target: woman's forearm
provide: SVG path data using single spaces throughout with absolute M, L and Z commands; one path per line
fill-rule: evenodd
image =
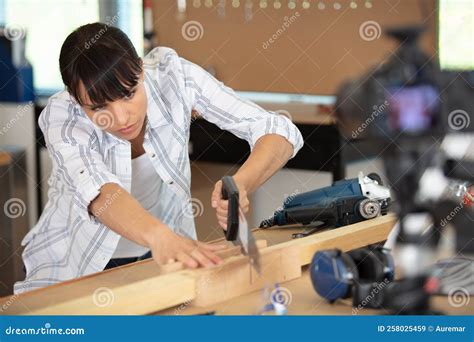
M 273 174 L 284 166 L 292 155 L 293 153 L 293 146 L 282 136 L 275 134 L 269 134 L 261 137 L 256 143 L 252 152 L 246 161 L 234 176 L 236 182 L 244 185 L 248 193 L 254 192 L 257 188 L 268 180 Z
M 161 222 L 146 211 L 135 198 L 119 185 L 114 183 L 108 183 L 101 187 L 100 194 L 91 203 L 88 210 L 102 223 L 120 235 L 145 247 L 149 247 L 151 237 L 161 226 L 165 226 Z
M 212 266 L 221 263 L 222 259 L 214 252 L 225 248 L 225 245 L 209 245 L 180 236 L 176 234 L 166 225 L 146 211 L 135 198 L 124 189 L 118 185 L 113 183 L 108 183 L 101 187 L 100 195 L 92 201 L 89 207 L 89 211 L 101 222 L 120 235 L 143 246 L 150 248 L 154 260 L 160 264 L 164 264 L 174 261 L 181 261 L 185 266 L 193 268 L 200 266 Z

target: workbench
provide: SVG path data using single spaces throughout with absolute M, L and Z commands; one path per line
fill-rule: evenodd
M 338 248 L 345 251 L 384 241 L 392 228 L 395 220 L 391 214 L 375 219 L 336 229 L 320 232 L 301 239 L 291 239 L 291 234 L 302 230 L 289 227 L 277 229 L 256 230 L 254 234 L 257 240 L 261 255 L 262 275 L 258 276 L 246 256 L 241 255 L 237 247 L 229 248 L 225 253 L 223 264 L 214 268 L 189 270 L 183 268 L 179 262 L 159 267 L 153 260 L 147 260 L 105 271 L 15 296 L 0 298 L 1 314 L 11 315 L 24 314 L 135 314 L 191 315 L 196 314 L 239 315 L 255 314 L 262 303 L 261 297 L 262 289 L 267 285 L 272 285 L 276 282 L 290 291 L 292 299 L 288 309 L 289 315 L 353 315 L 350 300 L 339 301 L 330 305 L 320 298 L 313 289 L 309 277 L 308 266 L 315 251 L 330 248 Z M 472 308 L 465 306 L 458 308 L 450 307 L 446 297 L 436 297 L 434 303 L 436 308 L 451 314 L 472 314 Z M 386 314 L 386 312 L 362 309 L 356 314 Z
M 351 298 L 340 300 L 333 304 L 329 303 L 318 295 L 313 288 L 310 277 L 309 266 L 303 266 L 301 277 L 284 283 L 280 285 L 289 290 L 291 297 L 291 303 L 288 307 L 288 315 L 353 315 L 357 314 L 366 315 L 383 315 L 389 313 L 384 311 L 371 309 L 353 310 Z M 191 305 L 180 305 L 154 313 L 157 315 L 193 315 L 204 314 L 227 315 L 253 315 L 260 309 L 259 306 L 262 302 L 262 290 L 245 294 L 229 300 L 205 307 L 195 307 Z M 276 244 L 288 241 L 293 233 L 302 232 L 299 228 L 284 227 L 275 229 L 265 230 L 258 230 L 254 234 L 257 239 L 265 239 L 271 244 Z M 470 315 L 474 314 L 474 307 L 468 305 L 455 308 L 449 304 L 446 296 L 434 296 L 432 300 L 433 308 L 447 314 L 454 315 Z
M 335 303 L 331 304 L 326 301 L 317 294 L 312 286 L 308 268 L 309 267 L 305 266 L 301 277 L 287 282 L 280 285 L 289 290 L 292 296 L 291 304 L 288 307 L 288 315 L 385 315 L 390 313 L 383 310 L 377 310 L 364 308 L 360 310 L 353 309 L 351 299 L 340 300 Z M 259 308 L 258 306 L 262 301 L 262 291 L 254 291 L 254 292 L 231 299 L 217 304 L 204 307 L 194 307 L 191 305 L 180 305 L 154 313 L 157 315 L 196 315 L 203 314 L 226 315 L 254 315 Z M 446 296 L 433 296 L 432 303 L 434 309 L 450 315 L 474 315 L 474 307 L 467 305 L 456 308 L 450 305 Z

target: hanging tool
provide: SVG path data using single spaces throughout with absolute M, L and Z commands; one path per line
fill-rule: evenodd
M 224 19 L 226 14 L 226 0 L 219 0 L 217 7 L 217 11 L 218 15 L 221 19 Z
M 186 0 L 177 0 L 177 4 L 178 12 L 184 14 L 185 14 L 186 10 Z
M 248 22 L 252 20 L 253 18 L 253 1 L 251 0 L 246 0 L 244 10 L 245 21 Z
M 248 255 L 253 266 L 260 276 L 261 272 L 260 255 L 256 242 L 246 220 L 246 219 L 239 206 L 239 191 L 232 177 L 230 176 L 226 176 L 222 178 L 222 197 L 224 200 L 228 200 L 228 212 L 227 229 L 225 232 L 226 241 L 232 241 L 234 245 L 240 245 L 243 254 Z
M 176 19 L 181 22 L 185 20 L 186 16 L 186 10 L 187 6 L 186 4 L 186 0 L 177 0 L 177 8 Z

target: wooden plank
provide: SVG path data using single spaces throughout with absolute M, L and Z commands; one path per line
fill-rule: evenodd
M 197 270 L 197 282 L 196 299 L 191 303 L 196 306 L 208 306 L 247 293 L 263 288 L 268 283 L 279 283 L 301 277 L 301 267 L 310 263 L 315 252 L 322 249 L 338 248 L 344 251 L 355 249 L 374 243 L 382 241 L 386 239 L 395 222 L 394 216 L 387 215 L 376 219 L 362 222 L 349 226 L 326 231 L 303 238 L 280 243 L 261 250 L 262 275 L 258 276 L 245 257 L 230 258 L 221 267 L 210 269 Z
M 159 266 L 152 260 L 144 260 L 139 262 L 93 274 L 29 292 L 0 299 L 0 314 L 146 314 L 192 300 L 195 296 L 196 276 L 187 272 L 175 273 L 184 269 L 180 262 Z M 229 248 L 216 253 L 225 258 L 240 255 L 240 246 L 235 246 L 229 243 Z M 264 249 L 268 243 L 264 240 L 257 240 L 257 246 Z M 106 300 L 114 300 L 110 305 L 101 305 L 101 300 L 108 304 Z M 164 277 L 168 274 L 177 277 Z
M 197 306 L 206 306 L 263 288 L 267 283 L 284 282 L 301 276 L 301 267 L 298 260 L 299 252 L 297 246 L 293 246 L 282 249 L 269 250 L 268 248 L 261 250 L 261 272 L 260 276 L 249 262 L 248 257 L 238 256 L 229 258 L 222 266 L 210 269 L 206 269 L 196 270 L 197 281 L 196 298 L 191 304 Z
M 298 246 L 300 253 L 300 266 L 310 264 L 312 258 L 316 251 L 326 249 L 337 248 L 346 251 L 366 246 L 367 245 L 380 242 L 385 240 L 396 222 L 396 216 L 389 214 L 372 220 L 364 221 L 351 225 L 335 229 L 328 230 L 318 234 L 314 234 L 304 238 L 292 240 L 276 245 L 270 246 L 269 249 L 284 249 L 293 246 Z
M 366 308 L 359 310 L 353 309 L 351 298 L 336 301 L 336 303 L 329 303 L 317 294 L 313 288 L 308 267 L 304 267 L 301 277 L 287 282 L 281 285 L 286 289 L 287 297 L 291 299 L 288 309 L 288 315 L 375 315 L 386 315 L 387 311 Z M 189 305 L 181 305 L 154 313 L 161 315 L 194 315 L 208 312 L 215 311 L 217 315 L 252 315 L 262 308 L 261 306 L 270 302 L 269 297 L 265 303 L 262 299 L 262 291 L 253 291 L 253 292 L 211 305 L 204 307 L 200 307 Z M 472 305 L 467 305 L 456 307 L 450 305 L 447 296 L 433 296 L 432 301 L 433 309 L 442 311 L 443 313 L 453 315 L 474 315 L 474 309 Z M 472 296 L 470 301 L 474 300 Z
M 174 265 L 168 269 L 159 269 L 152 259 L 105 271 L 15 296 L 0 299 L 0 314 L 63 314 L 67 313 L 82 314 L 146 314 L 193 300 L 191 305 L 203 306 L 222 301 L 257 290 L 272 282 L 284 282 L 301 276 L 301 266 L 310 263 L 313 254 L 318 250 L 329 248 L 339 248 L 343 250 L 349 250 L 385 240 L 395 221 L 394 216 L 389 215 L 338 229 L 326 231 L 303 238 L 275 244 L 269 247 L 261 246 L 262 277 L 257 276 L 250 264 L 248 256 L 236 255 L 236 250 L 229 251 L 222 265 L 208 269 L 182 270 L 180 265 Z M 110 289 L 114 296 L 114 304 L 102 307 L 93 304 L 93 294 L 103 288 Z M 270 235 L 271 231 L 265 231 L 264 235 Z
M 115 314 L 119 315 L 130 314 L 140 315 L 171 307 L 190 300 L 194 299 L 196 285 L 194 277 L 184 273 L 173 273 L 140 280 L 116 286 L 109 282 L 105 282 L 98 284 L 91 278 L 86 281 L 76 282 L 66 287 L 57 287 L 57 290 L 52 290 L 38 292 L 34 291 L 20 295 L 10 297 L 8 301 L 0 304 L 2 308 L 0 314 L 13 315 L 107 315 Z
M 5 166 L 11 164 L 12 160 L 12 159 L 9 153 L 1 151 L 0 152 L 0 166 Z
M 161 274 L 169 273 L 179 271 L 185 269 L 184 265 L 181 262 L 177 261 L 175 262 L 158 266 Z M 241 254 L 241 247 L 229 244 L 229 248 L 221 251 L 217 251 L 216 254 L 220 256 L 220 257 L 224 259 L 228 258 L 232 256 L 236 256 Z M 256 242 L 257 248 L 262 249 L 267 247 L 267 240 L 257 240 Z M 218 240 L 211 242 L 211 244 L 226 243 L 228 242 L 223 239 L 218 239 Z

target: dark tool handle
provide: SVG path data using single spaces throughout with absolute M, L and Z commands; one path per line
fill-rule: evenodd
M 238 189 L 232 177 L 230 176 L 224 176 L 222 179 L 222 198 L 229 201 L 228 208 L 227 229 L 225 232 L 226 240 L 231 241 L 235 241 L 238 235 L 239 221 L 239 194 Z

